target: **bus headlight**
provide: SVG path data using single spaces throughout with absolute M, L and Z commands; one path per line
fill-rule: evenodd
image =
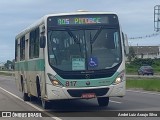
M 57 80 L 55 76 L 49 73 L 47 74 L 50 80 L 54 87 L 55 86 L 62 86 L 62 84 Z
M 125 74 L 124 71 L 122 71 L 115 80 L 116 81 L 112 84 L 116 85 L 122 82 L 123 81 L 124 81 Z

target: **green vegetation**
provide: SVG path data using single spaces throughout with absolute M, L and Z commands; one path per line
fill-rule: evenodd
M 131 60 L 134 59 L 136 55 L 135 56 L 135 52 L 133 48 L 134 47 L 129 47 L 129 54 L 127 55 L 128 57 L 129 62 L 133 61 Z
M 0 75 L 7 76 L 14 76 L 14 74 L 9 72 L 4 72 L 0 71 Z
M 137 58 L 135 59 L 129 63 L 126 64 L 126 73 L 129 74 L 137 74 L 137 70 L 138 70 L 140 66 L 145 65 L 149 65 L 153 67 L 154 71 L 155 74 L 159 74 L 160 76 L 160 59 L 153 59 L 155 60 L 149 59 L 141 59 Z
M 128 88 L 126 89 L 131 88 L 136 88 L 137 90 L 137 88 L 149 91 L 155 91 L 160 92 L 160 82 L 159 78 L 127 78 L 126 87 Z

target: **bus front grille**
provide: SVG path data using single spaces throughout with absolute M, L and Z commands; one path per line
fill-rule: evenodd
M 95 93 L 96 96 L 102 96 L 106 95 L 109 90 L 109 88 L 99 88 L 97 89 L 77 89 L 79 90 L 75 89 L 67 90 L 67 92 L 68 92 L 70 96 L 75 97 L 80 97 L 83 95 L 81 94 L 91 93 Z

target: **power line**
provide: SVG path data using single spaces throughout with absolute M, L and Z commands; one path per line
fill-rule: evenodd
M 131 40 L 138 39 L 144 39 L 158 36 L 159 34 L 160 36 L 160 31 L 159 33 L 160 29 L 160 5 L 156 5 L 155 7 L 154 5 L 154 28 L 156 32 L 157 30 L 157 33 L 155 33 L 148 35 L 136 37 L 133 37 L 127 38 Z
M 160 35 L 160 32 L 158 33 L 159 32 L 148 35 L 136 37 L 129 37 L 128 39 L 132 40 L 137 39 L 144 39 L 148 38 L 155 37 L 159 35 Z

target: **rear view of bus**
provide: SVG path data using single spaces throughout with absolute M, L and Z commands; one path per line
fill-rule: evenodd
M 43 107 L 46 108 L 50 102 L 48 102 L 53 100 L 68 99 L 86 99 L 97 98 L 99 106 L 107 106 L 109 102 L 109 97 L 121 97 L 125 95 L 125 47 L 124 37 L 120 28 L 118 17 L 116 14 L 103 12 L 78 12 L 76 13 L 69 13 L 48 15 L 44 17 L 44 21 L 43 34 L 41 34 L 40 43 L 40 48 L 42 52 L 44 63 L 45 69 L 41 71 L 44 72 L 44 75 L 39 75 L 40 81 L 37 87 L 41 87 L 39 92 L 40 92 Z

